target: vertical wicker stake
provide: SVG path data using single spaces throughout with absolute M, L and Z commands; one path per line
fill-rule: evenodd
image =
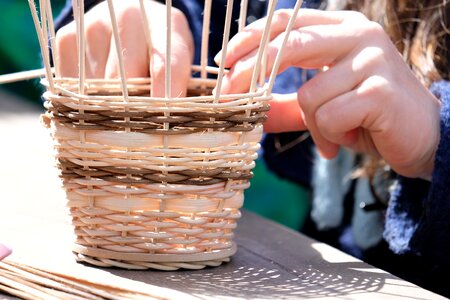
M 205 0 L 204 4 L 203 21 L 202 34 L 201 53 L 200 57 L 201 57 L 200 61 L 201 67 L 201 78 L 206 80 L 207 76 L 207 72 L 206 68 L 208 64 L 208 52 L 209 40 L 210 20 L 211 14 L 212 0 Z M 203 91 L 207 87 L 204 83 L 201 87 L 202 91 L 202 95 L 206 95 Z
M 241 0 L 240 7 L 240 13 L 239 17 L 238 30 L 239 32 L 243 30 L 246 25 L 247 14 L 248 4 L 248 0 Z
M 47 46 L 47 41 L 44 34 L 43 30 L 40 24 L 38 15 L 34 0 L 28 0 L 33 20 L 35 27 L 37 33 L 38 39 L 42 53 L 44 65 L 46 72 L 46 76 L 49 86 L 50 93 L 54 93 L 55 90 L 54 85 L 53 76 L 50 63 L 48 47 Z M 41 10 L 41 16 L 42 22 L 43 24 L 45 19 L 43 16 L 45 15 L 45 11 Z M 41 25 L 44 26 L 44 24 Z M 45 9 L 45 4 L 44 7 Z
M 47 14 L 47 10 L 46 5 L 47 7 L 47 2 L 44 0 L 39 0 L 39 5 L 41 13 L 40 12 L 41 24 L 42 32 L 44 41 L 47 43 L 48 43 L 48 31 Z M 50 58 L 50 56 L 47 57 Z
M 214 103 L 218 103 L 224 74 L 224 69 L 225 59 L 227 51 L 227 47 L 229 39 L 231 26 L 232 10 L 233 5 L 234 1 L 232 0 L 228 0 L 227 5 L 225 21 L 223 38 L 222 45 L 222 56 L 220 62 L 218 77 L 215 89 L 216 92 L 214 100 Z M 225 191 L 228 192 L 233 182 L 231 178 L 226 181 Z M 221 199 L 218 204 L 217 211 L 219 214 L 223 209 L 224 201 Z M 214 118 L 210 118 L 210 122 L 214 122 Z
M 265 41 L 263 48 L 264 49 L 261 60 L 261 69 L 259 77 L 259 85 L 262 86 L 264 85 L 266 79 L 267 59 L 268 43 L 269 45 L 270 40 L 268 37 Z M 269 0 L 269 2 L 267 8 L 267 15 L 269 15 L 270 11 L 270 10 L 273 6 L 273 4 L 274 0 Z
M 172 0 L 166 0 L 166 44 L 165 77 L 165 95 L 166 103 L 165 101 L 164 119 L 166 120 L 170 118 L 169 105 L 167 101 L 170 101 L 172 96 L 171 91 L 172 70 L 171 65 L 171 50 L 172 41 L 171 36 L 172 20 L 171 16 L 172 8 Z M 168 136 L 166 133 L 169 129 L 170 124 L 164 120 L 163 125 L 163 148 L 164 152 L 162 156 L 163 156 L 164 161 L 162 165 L 163 170 L 162 174 L 166 176 L 168 175 L 166 161 L 167 157 L 166 152 L 169 147 Z M 161 189 L 160 193 L 164 196 L 160 199 L 159 210 L 161 212 L 165 212 L 166 208 L 165 191 Z M 156 226 L 155 231 L 159 233 L 161 228 L 157 227 Z M 162 185 L 166 186 L 167 182 L 162 179 Z M 158 221 L 163 223 L 164 219 L 163 218 L 159 218 Z M 181 244 L 181 249 L 185 248 L 185 244 Z
M 276 70 L 272 70 L 268 84 L 257 83 L 261 73 L 266 73 L 264 66 L 256 64 L 248 93 L 225 95 L 220 94 L 225 69 L 224 65 L 232 18 L 233 0 L 228 0 L 227 5 L 221 64 L 218 69 L 207 65 L 211 0 L 205 0 L 201 66 L 192 66 L 193 73 L 200 71 L 200 78 L 192 76 L 188 85 L 186 98 L 171 94 L 171 24 L 172 4 L 170 0 L 166 2 L 167 34 L 165 89 L 164 97 L 154 97 L 150 93 L 153 78 L 127 78 L 121 43 L 113 0 L 107 0 L 119 66 L 119 79 L 97 79 L 85 78 L 84 0 L 73 0 L 79 59 L 79 76 L 75 78 L 53 78 L 47 46 L 48 30 L 50 31 L 50 44 L 54 47 L 54 32 L 49 0 L 41 0 L 41 26 L 33 0 L 29 1 L 45 64 L 48 90 L 44 95 L 59 165 L 77 239 L 73 248 L 77 260 L 104 267 L 111 266 L 133 269 L 148 269 L 175 270 L 180 268 L 197 269 L 226 263 L 237 249 L 233 239 L 233 232 L 243 204 L 243 191 L 248 187 L 262 135 L 262 126 L 268 106 Z M 268 44 L 270 24 L 276 1 L 272 0 L 269 7 L 267 22 L 257 57 L 261 59 Z M 139 1 L 149 56 L 153 53 L 149 25 L 158 26 L 147 19 L 144 1 Z M 248 1 L 242 0 L 240 4 L 239 29 L 244 28 Z M 280 50 L 273 68 L 278 69 L 281 55 Z M 217 74 L 217 79 L 208 78 L 208 74 Z M 292 28 L 293 22 L 291 18 L 287 32 Z M 58 54 L 53 52 L 55 61 Z
M 55 28 L 53 18 L 52 10 L 50 0 L 45 0 L 46 2 L 46 11 L 48 23 L 48 27 L 50 32 L 50 43 L 52 50 L 52 58 L 55 65 L 56 62 L 59 58 L 55 44 L 56 38 Z M 59 70 L 60 69 L 56 70 L 55 71 L 55 75 L 57 78 L 60 77 Z
M 271 73 L 269 77 L 269 85 L 266 93 L 269 95 L 272 93 L 273 88 L 280 64 L 282 55 L 291 31 L 295 23 L 296 17 L 297 19 L 298 12 L 303 2 L 303 0 L 297 0 L 293 10 L 293 12 L 287 26 L 285 31 L 285 35 L 283 40 L 282 45 L 278 52 L 273 65 Z
M 84 0 L 72 0 L 72 4 L 74 17 L 76 25 L 77 37 L 77 43 L 79 62 L 79 87 L 78 92 L 80 95 L 84 95 L 85 85 L 86 74 L 85 61 L 85 55 L 86 51 L 85 47 L 84 28 Z M 79 112 L 82 114 L 85 112 Z M 82 119 L 81 122 L 85 122 Z
M 112 0 L 107 0 L 113 31 L 113 35 L 115 43 L 116 51 L 118 57 L 120 77 L 122 92 L 125 102 L 128 103 L 129 101 L 128 99 L 127 78 L 124 65 L 123 56 L 120 37 L 113 2 Z M 128 106 L 125 106 L 126 111 L 128 108 Z M 130 122 L 127 119 L 126 122 Z
M 266 24 L 264 32 L 260 42 L 259 49 L 257 54 L 256 63 L 253 71 L 251 83 L 249 91 L 253 93 L 256 89 L 256 85 L 258 77 L 261 71 L 261 62 L 264 51 L 265 52 L 268 45 L 268 40 L 270 36 L 270 27 L 275 9 L 276 5 L 278 1 L 276 0 L 270 0 L 270 5 L 268 9 L 268 14 L 266 18 Z M 262 72 L 266 72 L 263 69 Z
M 144 4 L 144 0 L 139 0 L 141 13 L 143 25 L 144 33 L 146 40 L 148 50 L 149 66 L 149 72 L 151 78 L 152 53 L 153 51 L 153 46 L 150 31 L 150 23 L 147 16 L 146 9 Z M 151 88 L 150 91 L 149 95 L 151 96 Z

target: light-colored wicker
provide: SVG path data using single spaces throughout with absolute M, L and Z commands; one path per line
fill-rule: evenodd
M 262 132 L 262 124 L 238 121 L 239 111 L 245 121 L 245 111 L 266 107 L 269 98 L 261 95 L 250 101 L 241 96 L 223 103 L 214 104 L 212 97 L 197 98 L 193 102 L 191 98 L 169 100 L 139 96 L 124 104 L 122 96 L 88 96 L 82 100 L 73 96 L 62 96 L 64 92 L 51 93 L 47 91 L 44 95 L 57 150 L 56 154 L 77 237 L 75 250 L 80 260 L 101 266 L 110 265 L 127 268 L 154 268 L 170 270 L 178 268 L 199 268 L 210 265 L 219 265 L 237 250 L 232 241 L 236 221 L 240 216 L 239 208 L 243 205 L 243 190 L 248 187 Z M 224 121 L 203 121 L 202 128 L 177 125 L 164 130 L 164 112 L 186 118 L 193 124 L 189 115 L 202 112 L 214 115 L 230 113 L 235 117 L 234 126 L 250 127 L 249 131 L 227 131 Z M 148 121 L 138 113 L 162 112 L 160 123 L 155 117 Z M 106 129 L 97 127 L 112 119 L 119 125 Z M 127 121 L 120 114 L 126 111 L 139 117 Z M 71 86 L 71 80 L 62 80 L 54 86 Z M 94 85 L 95 95 L 103 94 L 100 85 Z M 143 80 L 142 89 L 135 85 L 137 92 L 149 87 Z M 145 125 L 152 127 L 150 133 L 145 132 Z M 139 128 L 125 127 L 129 124 Z M 222 126 L 214 128 L 215 123 Z M 214 129 L 208 133 L 208 127 Z
M 203 40 L 202 66 L 193 66 L 193 73 L 200 71 L 201 77 L 191 77 L 186 98 L 170 98 L 170 67 L 166 75 L 166 98 L 150 97 L 151 78 L 126 78 L 120 53 L 123 49 L 117 48 L 122 76 L 115 80 L 86 79 L 83 70 L 83 55 L 80 56 L 80 78 L 60 78 L 56 69 L 53 77 L 46 45 L 47 25 L 54 38 L 50 9 L 50 1 L 41 1 L 40 24 L 33 1 L 29 1 L 43 52 L 47 73 L 43 84 L 48 88 L 44 95 L 47 111 L 44 117 L 55 141 L 56 155 L 77 239 L 73 250 L 78 260 L 99 266 L 111 266 L 133 269 L 148 269 L 175 270 L 179 268 L 198 269 L 207 266 L 217 266 L 228 260 L 236 251 L 233 235 L 244 199 L 243 191 L 248 187 L 262 135 L 262 125 L 271 95 L 275 70 L 267 84 L 256 85 L 263 67 L 255 67 L 254 79 L 248 93 L 232 95 L 213 94 L 212 89 L 220 90 L 221 80 L 226 71 L 223 66 L 216 68 L 205 66 L 207 37 Z M 74 14 L 79 32 L 83 32 L 83 1 L 74 1 Z M 229 0 L 223 47 L 227 46 L 233 1 Z M 269 27 L 276 1 L 271 1 L 268 16 L 268 23 L 261 45 L 267 45 Z M 113 2 L 108 0 L 115 38 L 118 39 Z M 211 0 L 205 0 L 205 33 L 207 29 Z M 168 37 L 167 62 L 170 66 L 170 27 L 168 23 Z M 84 53 L 83 35 L 79 39 L 79 53 Z M 170 1 L 168 1 L 168 19 L 170 19 Z M 287 32 L 293 27 L 290 21 Z M 245 19 L 241 15 L 241 26 Z

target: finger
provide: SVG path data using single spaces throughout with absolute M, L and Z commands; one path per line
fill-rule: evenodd
M 306 123 L 319 150 L 324 157 L 333 157 L 337 149 L 336 145 L 343 145 L 347 146 L 354 143 L 357 138 L 357 131 L 352 128 L 338 133 L 334 127 L 334 123 L 340 121 L 341 117 L 336 120 L 336 115 L 333 114 L 333 110 L 326 110 L 326 114 L 323 114 L 323 109 L 328 107 L 343 95 L 347 94 L 363 82 L 368 71 L 372 68 L 371 61 L 372 54 L 366 53 L 370 50 L 364 50 L 355 55 L 351 53 L 327 70 L 319 73 L 310 80 L 304 83 L 302 87 L 298 90 L 298 102 L 304 114 Z M 322 126 L 327 125 L 331 131 L 324 131 Z M 329 134 L 332 130 L 334 134 Z M 331 119 L 330 115 L 334 116 Z
M 373 112 L 374 106 L 371 100 L 360 96 L 355 90 L 340 96 L 325 104 L 318 109 L 315 116 L 318 129 L 322 136 L 332 142 L 346 146 L 350 146 L 357 140 L 354 140 L 354 130 L 362 126 L 365 119 L 370 117 L 369 113 Z M 353 131 L 353 133 L 349 135 L 348 133 Z
M 171 97 L 182 97 L 186 95 L 187 87 L 191 73 L 191 68 L 194 52 L 193 38 L 186 19 L 184 15 L 178 10 L 172 8 L 172 17 L 171 52 L 170 56 L 171 60 L 171 74 L 170 85 Z M 165 97 L 166 67 L 166 32 L 160 29 L 160 24 L 155 24 L 151 29 L 152 46 L 151 65 L 152 91 L 152 95 L 156 97 Z M 159 11 L 160 16 L 165 14 L 165 9 L 163 5 Z
M 117 18 L 118 31 L 121 44 L 123 62 L 127 79 L 128 78 L 144 77 L 148 76 L 148 56 L 147 45 L 145 41 L 141 16 L 138 6 L 128 6 L 124 8 L 118 7 L 116 19 Z M 116 42 L 113 36 L 111 38 L 111 45 L 105 70 L 105 78 L 115 78 L 119 77 L 119 61 L 116 46 Z
M 306 69 L 315 69 L 334 64 L 353 50 L 360 42 L 360 36 L 353 31 L 348 25 L 340 24 L 342 25 L 321 25 L 305 27 L 291 32 L 289 38 L 282 54 L 278 74 L 290 66 L 295 66 Z M 232 67 L 230 71 L 225 77 L 225 83 L 222 90 L 223 93 L 230 93 L 243 92 L 247 90 L 251 80 L 254 66 L 255 66 L 257 57 L 257 49 L 253 52 L 242 58 Z M 271 70 L 278 52 L 282 45 L 285 34 L 280 34 L 274 40 L 270 42 L 267 51 L 267 76 Z
M 361 50 L 357 49 L 356 53 L 352 52 L 325 71 L 319 72 L 312 78 L 304 83 L 302 87 L 298 91 L 300 95 L 299 97 L 300 105 L 306 112 L 310 113 L 326 102 L 350 91 L 360 85 L 366 78 L 370 74 L 374 74 L 379 72 L 379 62 L 384 60 L 385 55 L 384 51 L 379 48 L 373 47 L 366 47 Z
M 262 18 L 250 24 L 232 38 L 228 44 L 227 49 L 226 62 L 225 67 L 230 67 L 240 58 L 258 48 L 266 26 L 267 18 Z M 293 29 L 297 29 L 302 27 L 318 25 L 323 25 L 340 24 L 345 21 L 343 20 L 364 18 L 361 14 L 349 11 L 326 11 L 307 9 L 301 9 L 298 13 Z M 285 31 L 293 10 L 291 9 L 282 9 L 275 12 L 270 25 L 270 40 Z M 221 55 L 220 53 L 215 56 L 215 61 L 219 66 Z
M 56 53 L 59 53 L 55 63 L 55 67 L 60 73 L 61 77 L 78 77 L 78 61 L 77 40 L 76 27 L 75 22 L 71 22 L 57 31 L 56 36 Z
M 251 53 L 251 54 L 240 60 L 222 77 L 221 94 L 227 94 L 247 92 L 249 89 L 255 64 L 256 58 L 256 51 Z
M 296 93 L 292 94 L 283 95 L 277 94 L 273 94 L 274 99 L 270 101 L 270 111 L 267 112 L 267 116 L 268 118 L 266 122 L 264 122 L 264 131 L 268 133 L 286 132 L 293 131 L 302 131 L 307 129 L 303 122 L 301 109 L 296 98 Z
M 89 78 L 104 78 L 107 61 L 110 52 L 111 32 L 111 26 L 110 22 L 105 22 L 106 18 L 99 19 L 97 14 L 90 14 L 95 12 L 91 10 L 86 16 L 85 22 L 86 22 L 85 36 L 86 42 L 86 76 Z
M 380 98 L 370 91 L 378 88 L 375 87 L 385 80 L 378 77 L 373 76 L 360 85 L 359 87 L 332 100 L 327 102 L 317 109 L 315 116 L 317 127 L 321 135 L 329 141 L 338 144 L 349 147 L 357 151 L 375 154 L 377 149 L 373 146 L 372 138 L 368 133 L 380 133 L 384 131 L 382 118 L 383 105 L 380 105 Z M 364 128 L 367 134 L 363 136 L 361 133 Z
M 355 56 L 349 55 L 325 71 L 319 72 L 312 78 L 304 83 L 298 91 L 298 101 L 301 108 L 307 115 L 314 115 L 319 107 L 323 105 L 327 102 L 338 97 L 343 94 L 347 93 L 362 83 L 368 71 L 368 63 L 367 51 L 363 51 Z
M 328 140 L 321 134 L 319 128 L 318 128 L 315 120 L 315 116 L 309 116 L 303 113 L 302 112 L 302 117 L 304 123 L 308 129 L 314 142 L 319 153 L 323 157 L 329 159 L 334 158 L 337 154 L 339 149 L 339 145 Z
M 266 26 L 267 16 L 250 24 L 232 38 L 228 43 L 225 67 L 229 68 L 241 57 L 258 48 Z M 291 15 L 291 10 L 284 10 L 275 11 L 270 28 L 270 32 L 269 41 L 285 30 Z M 219 52 L 214 59 L 218 66 L 219 64 L 220 66 L 221 52 Z

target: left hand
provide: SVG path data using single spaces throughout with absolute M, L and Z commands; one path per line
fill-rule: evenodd
M 150 54 L 145 36 L 143 19 L 138 0 L 129 0 L 125 1 L 115 0 L 114 2 L 121 44 L 123 51 L 124 66 L 127 78 L 152 77 L 151 92 L 152 97 L 165 97 L 166 39 L 165 32 L 166 16 L 166 9 L 165 5 L 154 0 L 145 0 L 145 4 L 152 44 L 152 50 Z M 119 64 L 113 36 L 113 31 L 107 1 L 102 1 L 85 14 L 85 20 L 84 33 L 86 45 L 85 65 L 87 78 L 119 78 Z M 171 96 L 176 97 L 185 96 L 189 79 L 191 74 L 191 65 L 194 54 L 194 43 L 187 19 L 180 10 L 172 7 L 172 35 L 171 64 L 172 75 L 171 86 Z M 76 23 L 73 21 L 56 32 L 56 48 L 59 55 L 56 60 L 56 67 L 60 72 L 62 77 L 78 77 L 78 60 Z
M 439 139 L 439 115 L 440 103 L 413 74 L 380 25 L 370 21 L 360 13 L 348 11 L 323 11 L 303 9 L 299 13 L 283 54 L 279 72 L 290 66 L 294 66 L 306 69 L 325 69 L 298 90 L 297 99 L 292 98 L 284 101 L 275 100 L 271 105 L 275 110 L 270 116 L 265 128 L 267 132 L 308 129 L 320 153 L 327 158 L 333 158 L 337 153 L 340 145 L 347 147 L 359 152 L 380 156 L 398 173 L 410 177 L 430 178 L 434 165 L 434 158 Z M 260 38 L 264 29 L 264 19 L 250 25 L 243 31 L 235 36 L 229 43 L 225 65 L 231 68 L 224 81 L 222 93 L 238 93 L 248 90 Z M 284 36 L 283 32 L 291 14 L 291 10 L 280 10 L 274 16 L 271 29 L 271 39 L 268 50 L 268 71 L 270 71 Z

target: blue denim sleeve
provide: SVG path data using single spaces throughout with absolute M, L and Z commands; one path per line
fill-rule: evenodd
M 435 164 L 431 182 L 417 179 L 400 178 L 392 194 L 386 217 L 386 225 L 384 236 L 393 251 L 397 253 L 411 252 L 422 257 L 435 265 L 450 265 L 450 175 L 450 81 L 439 81 L 432 86 L 431 90 L 441 101 L 440 142 L 436 153 Z

